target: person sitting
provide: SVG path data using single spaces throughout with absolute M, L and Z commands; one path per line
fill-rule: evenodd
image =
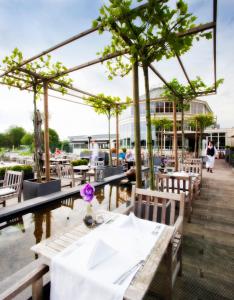
M 124 150 L 120 151 L 119 155 L 119 159 L 120 159 L 124 160 L 126 155 L 123 151 Z
M 134 164 L 134 157 L 131 149 L 128 149 L 126 154 L 125 159 L 128 165 L 128 169 L 130 169 Z

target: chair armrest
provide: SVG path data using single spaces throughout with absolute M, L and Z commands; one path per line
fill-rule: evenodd
M 183 217 L 181 216 L 179 216 L 176 221 L 174 225 L 175 229 L 175 231 L 173 235 L 172 239 L 174 239 L 174 236 L 178 233 L 180 233 L 182 236 L 183 228 Z

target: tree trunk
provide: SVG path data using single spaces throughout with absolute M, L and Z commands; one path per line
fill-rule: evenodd
M 154 170 L 153 160 L 152 141 L 152 133 L 151 118 L 150 99 L 149 84 L 148 71 L 148 67 L 147 65 L 143 65 L 144 78 L 145 84 L 146 104 L 146 117 L 147 137 L 147 146 L 149 158 L 149 175 L 150 173 L 149 179 L 150 183 L 149 185 L 151 190 L 153 190 L 155 189 Z
M 49 140 L 49 126 L 48 117 L 49 119 L 48 112 L 48 82 L 46 81 L 43 82 L 44 96 L 44 136 L 45 154 L 45 167 L 46 181 L 50 181 L 50 157 Z
M 161 145 L 161 155 L 162 157 L 163 147 L 163 131 L 161 127 L 161 143 L 160 141 Z
M 200 128 L 199 141 L 199 154 L 198 152 L 199 156 L 199 158 L 202 154 L 202 134 L 203 136 L 202 132 L 202 128 Z
M 140 120 L 139 99 L 139 91 L 138 66 L 138 62 L 136 61 L 133 65 L 132 74 L 133 72 L 133 96 L 134 116 L 134 130 L 135 150 L 135 156 L 136 176 L 136 187 L 141 189 L 142 185 L 141 166 L 141 161 L 140 132 Z
M 34 124 L 34 153 L 35 161 L 36 173 L 37 181 L 40 182 L 41 182 L 41 171 L 39 159 L 39 140 L 38 136 L 39 132 L 40 129 L 38 128 L 37 115 L 36 97 L 37 96 L 36 85 L 33 86 L 34 95 L 33 99 L 34 115 L 33 126 Z
M 173 151 L 175 159 L 175 171 L 178 171 L 178 154 L 177 137 L 177 124 L 176 107 L 176 101 L 173 101 Z
M 112 156 L 111 145 L 111 141 L 110 126 L 110 117 L 111 119 L 110 110 L 108 113 L 108 131 L 109 145 L 109 165 L 112 166 Z
M 182 144 L 182 163 L 184 162 L 185 148 L 185 141 L 184 126 L 184 102 L 182 98 L 181 103 L 181 128 Z

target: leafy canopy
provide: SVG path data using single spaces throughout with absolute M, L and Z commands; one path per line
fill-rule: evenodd
M 200 131 L 204 131 L 207 127 L 213 126 L 211 125 L 215 124 L 215 119 L 213 114 L 211 113 L 207 113 L 209 114 L 197 114 L 192 117 L 189 119 L 189 123 L 191 127 L 196 128 L 196 122 L 197 124 L 197 125 L 200 130 Z
M 108 5 L 104 4 L 101 8 L 99 17 L 93 21 L 93 27 L 100 26 L 99 33 L 102 34 L 105 30 L 111 32 L 111 43 L 105 47 L 102 53 L 104 56 L 119 51 L 125 51 L 131 55 L 128 62 L 125 57 L 120 56 L 107 62 L 107 66 L 110 72 L 109 79 L 116 75 L 125 76 L 131 69 L 131 64 L 137 60 L 144 65 L 148 65 L 155 60 L 159 61 L 164 57 L 168 59 L 175 56 L 176 54 L 180 55 L 188 51 L 192 45 L 194 37 L 198 40 L 203 37 L 210 39 L 212 36 L 211 32 L 199 33 L 195 35 L 189 35 L 182 37 L 178 37 L 178 34 L 194 27 L 195 23 L 196 17 L 188 12 L 188 5 L 182 0 L 177 0 L 174 8 L 169 5 L 169 0 L 149 0 L 142 9 L 137 8 L 133 9 L 133 0 L 110 0 Z M 139 3 L 144 0 L 138 0 Z
M 121 99 L 119 97 L 107 96 L 105 96 L 102 92 L 95 97 L 90 96 L 85 98 L 85 102 L 93 107 L 96 113 L 101 114 L 105 114 L 109 118 L 116 115 L 117 114 L 121 114 L 123 110 L 125 110 L 129 104 L 131 100 L 128 96 L 125 103 L 121 103 Z
M 38 78 L 33 75 L 33 73 L 37 73 L 39 76 L 43 76 L 46 80 L 46 78 L 59 73 L 68 69 L 60 62 L 52 63 L 50 55 L 43 56 L 36 60 L 32 62 L 27 64 L 23 67 L 28 73 L 23 72 L 19 66 L 24 60 L 22 52 L 17 48 L 15 48 L 10 55 L 5 57 L 2 62 L 4 71 L 10 70 L 14 70 L 10 74 L 3 77 L 2 82 L 6 84 L 10 87 L 17 87 L 21 89 L 29 87 L 33 85 L 35 89 L 34 90 L 35 93 L 38 94 L 42 93 L 43 86 L 43 82 L 38 83 Z M 71 86 L 73 80 L 67 76 L 69 75 L 64 75 L 55 80 L 62 85 Z M 67 93 L 67 89 L 59 85 L 58 86 L 52 83 L 49 83 L 49 87 L 56 88 L 63 94 Z
M 173 125 L 173 121 L 170 119 L 165 117 L 161 118 L 156 118 L 156 117 L 151 120 L 153 126 L 155 126 L 156 130 L 161 131 L 165 129 L 166 130 L 167 130 L 171 129 Z
M 191 86 L 190 84 L 184 85 L 178 82 L 178 80 L 174 78 L 171 82 L 168 83 L 171 88 L 172 88 L 174 92 L 175 90 L 176 96 L 169 87 L 165 85 L 163 86 L 164 92 L 160 95 L 166 98 L 170 101 L 175 101 L 180 107 L 181 101 L 181 100 L 185 100 L 184 101 L 185 106 L 187 104 L 196 97 L 198 92 L 202 92 L 207 93 L 215 88 L 213 87 L 215 86 L 207 86 L 201 78 L 201 77 L 197 76 L 195 80 L 191 80 Z M 224 80 L 220 79 L 216 81 L 216 85 L 217 87 L 221 84 L 222 84 Z

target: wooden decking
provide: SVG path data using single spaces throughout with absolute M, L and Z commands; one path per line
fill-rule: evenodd
M 192 219 L 192 223 L 185 223 L 184 232 L 183 263 L 183 276 L 177 279 L 173 299 L 178 300 L 183 299 L 190 300 L 194 299 L 215 300 L 234 299 L 234 173 L 230 167 L 222 160 L 216 160 L 214 173 L 208 173 L 204 169 L 203 184 L 200 198 L 194 201 Z

